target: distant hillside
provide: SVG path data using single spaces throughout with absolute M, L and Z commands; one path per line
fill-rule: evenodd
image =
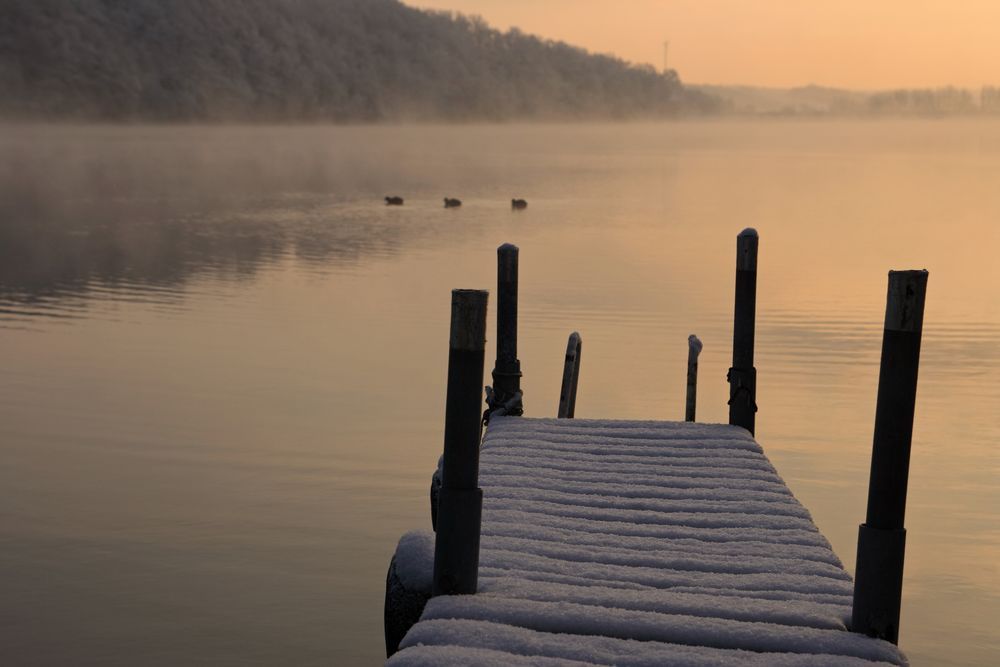
M 658 117 L 713 109 L 712 97 L 683 88 L 674 71 L 664 74 L 513 30 L 502 34 L 475 18 L 415 10 L 395 0 L 0 0 L 0 114 L 7 117 L 61 119 L 189 121 L 207 120 L 276 121 L 491 120 L 545 118 L 597 118 Z

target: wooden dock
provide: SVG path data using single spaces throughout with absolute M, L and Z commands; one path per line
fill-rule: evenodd
M 582 346 L 580 334 L 570 336 L 557 419 L 522 418 L 521 368 L 516 356 L 517 248 L 507 245 L 499 249 L 497 359 L 485 415 L 481 415 L 487 293 L 459 289 L 453 293 L 444 453 L 432 485 L 431 507 L 435 533 L 415 531 L 404 536 L 389 567 L 386 597 L 386 641 L 389 667 L 538 665 L 551 667 L 701 665 L 906 665 L 897 644 L 905 532 L 902 525 L 927 273 L 920 271 L 890 273 L 867 521 L 860 527 L 856 583 L 753 439 L 756 411 L 756 370 L 753 365 L 757 236 L 751 229 L 737 237 L 736 315 L 730 383 L 730 425 L 693 424 L 699 341 L 692 336 L 688 368 L 687 422 L 573 420 Z
M 841 665 L 906 664 L 895 645 L 846 631 L 851 614 L 853 582 L 828 544 L 745 428 L 685 423 L 531 419 L 507 417 L 490 421 L 481 455 L 480 483 L 484 496 L 477 595 L 433 597 L 389 664 L 394 667 L 418 665 Z M 427 550 L 433 553 L 433 535 L 426 534 Z

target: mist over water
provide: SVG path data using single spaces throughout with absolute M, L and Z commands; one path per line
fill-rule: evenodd
M 907 515 L 908 541 L 901 644 L 915 665 L 981 665 L 1000 653 L 1000 490 L 1000 410 L 1000 268 L 994 260 L 1000 237 L 1000 122 L 972 122 L 694 122 L 677 124 L 371 127 L 0 127 L 0 365 L 0 662 L 7 664 L 374 664 L 383 655 L 381 610 L 385 571 L 397 538 L 409 528 L 430 528 L 427 486 L 441 447 L 450 289 L 495 287 L 495 247 L 508 240 L 521 246 L 520 346 L 527 416 L 555 415 L 566 336 L 580 330 L 585 344 L 577 417 L 681 419 L 688 333 L 703 338 L 698 419 L 726 420 L 735 235 L 749 225 L 761 232 L 758 304 L 759 442 L 851 570 L 858 524 L 864 517 L 887 270 L 927 267 L 930 275 Z M 386 194 L 406 197 L 404 208 L 383 206 Z M 511 197 L 528 199 L 527 211 L 511 213 Z M 461 209 L 444 210 L 445 196 L 463 199 Z

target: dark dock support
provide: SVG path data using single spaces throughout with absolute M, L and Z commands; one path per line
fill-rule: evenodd
M 733 362 L 727 377 L 730 385 L 729 424 L 746 428 L 751 434 L 755 434 L 756 392 L 756 370 L 754 366 L 754 347 L 758 243 L 759 239 L 756 230 L 747 228 L 737 236 L 736 278 L 734 319 Z
M 572 419 L 575 415 L 575 409 L 582 351 L 582 339 L 579 333 L 575 332 L 569 337 L 565 359 L 558 412 L 558 418 Z
M 887 302 L 878 389 L 866 523 L 860 525 L 852 613 L 852 631 L 898 643 L 905 543 L 904 518 L 925 298 L 928 275 L 926 271 L 894 271 L 889 273 Z
M 432 595 L 471 594 L 477 591 L 482 501 L 482 492 L 478 486 L 479 452 L 482 433 L 481 407 L 485 355 L 486 316 L 488 291 L 456 290 L 452 293 L 451 327 L 441 488 L 439 492 Z
M 685 415 L 685 421 L 693 423 L 696 419 L 697 387 L 698 365 L 698 358 L 703 348 L 703 344 L 697 336 L 691 335 L 688 339 L 689 349 L 687 371 L 687 381 Z
M 488 399 L 489 407 L 488 414 L 500 410 L 507 416 L 521 416 L 523 412 L 522 394 L 520 383 L 522 375 L 517 354 L 518 319 L 518 274 L 519 248 L 511 244 L 504 244 L 498 248 L 497 313 L 497 356 L 493 372 L 493 383 L 492 392 Z

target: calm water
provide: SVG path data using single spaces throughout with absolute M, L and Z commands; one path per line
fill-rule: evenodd
M 687 334 L 703 338 L 699 419 L 725 421 L 735 234 L 748 225 L 761 231 L 758 337 L 758 439 L 848 566 L 853 567 L 857 525 L 864 515 L 887 269 L 928 268 L 930 276 L 907 519 L 909 533 L 901 642 L 915 665 L 995 665 L 1000 651 L 1000 262 L 1000 123 L 721 123 L 630 126 L 411 128 L 0 128 L 0 663 L 13 665 L 378 664 L 382 657 L 381 614 L 385 568 L 400 533 L 430 526 L 427 488 L 441 445 L 450 289 L 494 286 L 496 245 L 514 241 L 521 249 L 521 354 L 528 416 L 555 415 L 566 336 L 579 329 L 586 344 L 577 412 L 580 417 L 682 418 Z M 507 203 L 515 196 L 529 199 L 530 209 L 514 216 Z M 404 209 L 380 205 L 387 193 L 407 197 Z M 443 196 L 462 197 L 462 209 L 443 211 Z

